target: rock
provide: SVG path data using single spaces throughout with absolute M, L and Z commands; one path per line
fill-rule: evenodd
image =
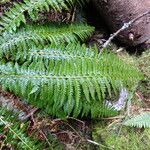
M 109 28 L 112 33 L 116 32 L 119 29 L 126 23 L 147 11 L 150 10 L 150 0 L 92 0 L 94 5 L 97 9 L 99 13 L 104 19 Z M 127 44 L 129 46 L 135 46 L 143 43 L 149 40 L 150 38 L 150 14 L 148 14 L 135 22 L 131 27 L 120 33 L 120 34 L 117 38 L 123 43 Z

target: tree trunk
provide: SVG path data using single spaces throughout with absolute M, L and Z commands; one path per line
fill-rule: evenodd
M 150 10 L 150 0 L 93 0 L 94 5 L 97 7 L 98 11 L 102 17 L 103 17 L 112 33 L 118 30 L 119 29 L 126 23 L 147 11 Z M 145 42 L 149 40 L 150 38 L 150 14 L 149 14 L 135 22 L 129 29 L 127 29 L 121 33 L 120 34 L 118 37 L 119 40 L 126 44 L 130 46 L 134 46 Z

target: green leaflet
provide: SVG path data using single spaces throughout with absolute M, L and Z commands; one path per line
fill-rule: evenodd
M 18 63 L 5 63 L 1 62 L 0 67 L 0 82 L 5 89 L 13 92 L 17 95 L 29 100 L 30 102 L 46 111 L 51 114 L 60 117 L 69 116 L 67 115 L 77 117 L 78 115 L 85 116 L 91 114 L 93 118 L 103 115 L 108 115 L 110 116 L 114 114 L 113 110 L 106 107 L 105 104 L 105 99 L 108 92 L 110 97 L 112 93 L 116 92 L 116 96 L 122 87 L 128 88 L 130 90 L 143 77 L 139 71 L 135 68 L 125 63 L 112 53 L 104 52 L 101 56 L 97 53 L 83 45 L 81 46 L 73 44 L 69 44 L 67 47 L 61 46 L 62 49 L 57 49 L 57 46 L 52 46 L 48 48 L 44 49 L 36 49 L 29 51 L 26 55 L 25 59 L 21 58 L 22 62 L 26 60 L 27 61 L 20 66 Z M 34 51 L 34 55 L 30 54 Z M 125 73 L 127 75 L 122 75 Z

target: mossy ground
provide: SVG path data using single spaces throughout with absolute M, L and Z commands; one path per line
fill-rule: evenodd
M 96 149 L 105 150 L 109 149 L 118 150 L 149 150 L 150 148 L 150 143 L 149 145 L 150 137 L 150 129 L 137 129 L 129 127 L 123 127 L 119 125 L 116 125 L 116 124 L 112 126 L 101 125 L 101 123 L 99 123 L 93 128 L 95 129 L 93 135 L 94 139 L 100 143 L 102 144 Z

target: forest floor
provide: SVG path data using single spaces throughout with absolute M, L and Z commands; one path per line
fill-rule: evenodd
M 23 121 L 27 120 L 30 122 L 27 133 L 31 136 L 33 132 L 40 141 L 46 141 L 48 145 L 54 147 L 54 150 L 61 149 L 57 147 L 61 145 L 65 146 L 65 149 L 72 150 L 105 150 L 150 150 L 150 143 L 149 145 L 150 138 L 150 129 L 146 129 L 142 128 L 141 129 L 123 126 L 122 123 L 124 118 L 127 114 L 133 116 L 141 112 L 146 111 L 150 111 L 150 50 L 146 50 L 140 55 L 136 54 L 136 52 L 132 55 L 127 52 L 124 48 L 117 48 L 113 43 L 110 49 L 125 61 L 131 64 L 136 66 L 144 73 L 145 77 L 144 81 L 141 82 L 138 87 L 136 92 L 132 96 L 130 104 L 125 109 L 121 111 L 120 115 L 115 117 L 109 118 L 102 118 L 99 120 L 91 120 L 90 118 L 82 119 L 68 118 L 64 119 L 54 118 L 47 115 L 42 112 L 38 109 L 26 103 L 24 103 L 17 97 L 10 93 L 5 92 L 1 91 L 0 96 L 0 104 L 14 111 L 20 111 L 19 119 Z M 53 136 L 52 141 L 49 141 L 47 137 L 49 134 Z M 1 133 L 0 135 L 0 143 L 1 141 Z M 99 41 L 101 43 L 102 45 L 103 41 Z M 94 38 L 99 38 L 98 36 Z

